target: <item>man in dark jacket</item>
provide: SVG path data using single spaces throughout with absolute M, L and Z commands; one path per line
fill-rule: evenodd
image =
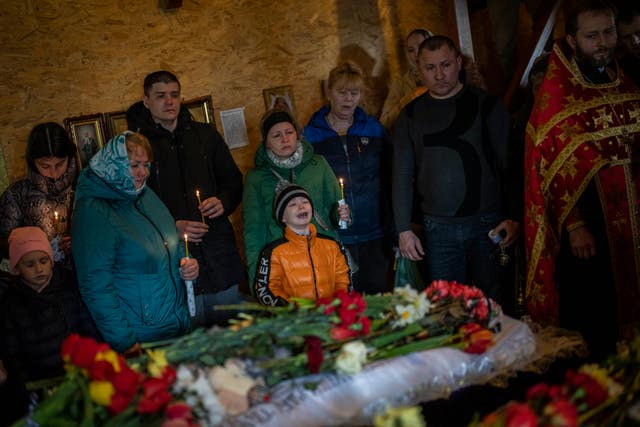
M 191 324 L 195 326 L 208 326 L 226 321 L 231 313 L 212 310 L 214 305 L 238 303 L 240 299 L 237 286 L 245 279 L 244 269 L 236 244 L 233 229 L 228 218 L 238 206 L 242 198 L 242 175 L 222 138 L 213 126 L 193 121 L 188 109 L 181 105 L 180 93 L 181 87 L 177 77 L 168 71 L 158 71 L 148 75 L 144 81 L 144 99 L 131 106 L 127 112 L 128 129 L 144 134 L 150 141 L 155 156 L 147 183 L 167 206 L 175 219 L 180 236 L 188 236 L 190 253 L 200 263 L 200 277 L 195 285 L 197 313 Z

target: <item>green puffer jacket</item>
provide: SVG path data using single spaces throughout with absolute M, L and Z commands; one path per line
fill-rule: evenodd
M 312 146 L 305 141 L 302 141 L 303 153 L 301 164 L 291 169 L 287 169 L 276 166 L 267 155 L 264 145 L 260 145 L 255 156 L 255 169 L 249 171 L 246 178 L 243 197 L 244 242 L 250 282 L 254 281 L 256 270 L 256 264 L 261 251 L 265 245 L 283 236 L 284 228 L 277 223 L 273 215 L 273 201 L 279 179 L 275 172 L 284 179 L 305 188 L 312 198 L 314 210 L 314 222 L 319 234 L 323 234 L 338 240 L 337 232 L 334 227 L 337 222 L 337 203 L 340 198 L 340 188 L 336 177 L 324 157 L 314 154 Z
M 179 239 L 173 218 L 165 206 L 149 187 L 136 192 L 127 154 L 124 135 L 120 135 L 109 141 L 91 160 L 90 167 L 82 171 L 77 188 L 72 233 L 72 247 L 81 295 L 105 340 L 117 351 L 125 351 L 137 342 L 146 342 L 169 338 L 183 334 L 190 329 L 190 321 L 186 305 L 185 287 L 179 273 L 179 262 L 184 253 L 184 243 Z

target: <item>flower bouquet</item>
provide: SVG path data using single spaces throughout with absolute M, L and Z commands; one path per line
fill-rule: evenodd
M 35 411 L 26 418 L 14 424 L 14 427 L 39 425 L 66 426 L 124 426 L 159 425 L 164 420 L 163 426 L 170 427 L 180 420 L 183 426 L 196 426 L 190 408 L 183 402 L 175 401 L 169 390 L 176 377 L 176 373 L 161 356 L 150 352 L 146 371 L 137 370 L 128 365 L 124 358 L 104 343 L 97 343 L 93 338 L 85 338 L 73 333 L 64 341 L 61 352 L 67 374 L 62 382 L 51 396 L 40 404 Z
M 368 363 L 446 346 L 472 353 L 482 353 L 493 344 L 493 331 L 500 326 L 494 322 L 500 310 L 477 289 L 454 282 L 436 281 L 422 293 L 410 288 L 396 288 L 393 294 L 363 296 L 355 293 L 339 292 L 333 297 L 314 301 L 297 299 L 284 307 L 266 307 L 255 304 L 236 306 L 242 313 L 228 328 L 200 329 L 180 338 L 145 344 L 146 354 L 128 363 L 106 345 L 76 336 L 69 337 L 61 350 L 67 371 L 65 379 L 52 395 L 38 406 L 29 419 L 41 425 L 60 425 L 49 421 L 68 419 L 68 425 L 160 425 L 164 426 L 193 425 L 216 426 L 228 415 L 240 414 L 255 404 L 269 402 L 271 385 L 322 372 L 356 375 Z M 313 381 L 304 383 L 307 388 L 314 388 Z M 25 420 L 17 425 L 27 425 Z
M 525 427 L 548 426 L 566 427 L 589 426 L 640 426 L 640 335 L 631 342 L 619 344 L 618 354 L 610 357 L 601 365 L 585 364 L 576 371 L 570 370 L 566 372 L 564 382 L 559 385 L 551 385 L 544 383 L 536 384 L 528 389 L 525 402 L 510 402 L 496 411 L 472 423 L 472 427 Z
M 286 307 L 266 307 L 256 304 L 238 306 L 244 313 L 227 329 L 200 330 L 173 341 L 162 347 L 167 360 L 173 364 L 187 363 L 197 361 L 206 366 L 222 365 L 228 359 L 250 359 L 255 368 L 263 371 L 268 386 L 306 374 L 337 370 L 343 373 L 355 373 L 360 369 L 349 367 L 343 372 L 344 361 L 352 357 L 369 362 L 445 346 L 452 346 L 471 353 L 483 353 L 492 343 L 493 332 L 488 329 L 490 320 L 497 317 L 498 308 L 485 298 L 479 289 L 454 282 L 436 281 L 423 292 L 418 292 L 409 287 L 396 288 L 393 294 L 367 296 L 339 291 L 331 298 L 325 298 L 314 301 L 297 299 Z M 154 343 L 150 345 L 160 346 L 166 343 Z

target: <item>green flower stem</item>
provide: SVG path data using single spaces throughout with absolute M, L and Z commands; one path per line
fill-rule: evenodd
M 77 393 L 79 386 L 79 382 L 75 373 L 69 373 L 67 378 L 54 392 L 51 396 L 39 404 L 31 419 L 39 424 L 45 424 L 52 419 L 57 418 L 68 407 L 68 403 Z M 12 425 L 12 427 L 27 427 L 26 419 L 22 419 Z
M 444 346 L 452 342 L 456 335 L 443 335 L 441 336 L 437 336 L 418 341 L 416 341 L 400 346 L 387 349 L 374 350 L 368 358 L 372 361 L 405 355 L 414 352 L 427 350 Z
M 94 408 L 92 400 L 89 393 L 88 386 L 87 382 L 83 381 L 79 381 L 80 391 L 81 389 L 84 410 L 84 414 L 82 422 L 79 427 L 91 427 L 95 425 L 94 418 Z
M 424 330 L 418 323 L 412 323 L 407 326 L 399 331 L 386 334 L 374 339 L 368 342 L 374 347 L 377 348 L 383 347 L 387 345 L 395 342 L 405 337 L 414 335 Z
M 577 425 L 588 425 L 588 420 L 600 413 L 605 409 L 613 405 L 618 403 L 619 398 L 611 398 L 606 401 L 602 404 L 584 413 L 578 417 L 578 421 Z

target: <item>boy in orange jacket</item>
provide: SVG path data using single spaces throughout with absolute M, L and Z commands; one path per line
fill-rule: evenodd
M 255 294 L 260 303 L 271 306 L 285 304 L 292 298 L 300 298 L 315 299 L 332 296 L 338 289 L 351 290 L 350 273 L 345 254 L 341 246 L 332 238 L 319 234 L 311 222 L 313 214 L 313 205 L 310 196 L 302 187 L 290 184 L 282 189 L 274 199 L 273 210 L 276 220 L 285 225 L 284 236 L 265 246 L 259 258 L 254 286 Z

